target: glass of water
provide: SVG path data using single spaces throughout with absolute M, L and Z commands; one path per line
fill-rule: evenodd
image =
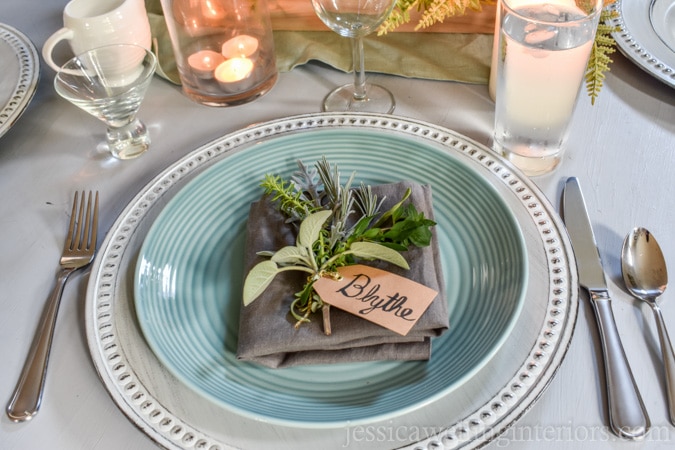
M 395 107 L 395 101 L 393 95 L 384 87 L 366 82 L 364 64 L 363 37 L 371 33 L 387 18 L 394 6 L 396 0 L 311 0 L 317 16 L 333 31 L 344 37 L 352 38 L 352 51 L 354 71 L 354 83 L 339 87 L 328 94 L 324 100 L 322 107 L 323 111 L 352 111 L 361 112 L 392 113 Z
M 139 156 L 148 149 L 150 142 L 146 127 L 136 116 L 156 68 L 156 57 L 148 50 L 139 46 L 127 44 L 121 44 L 96 48 L 73 58 L 62 66 L 54 80 L 55 91 L 61 96 L 83 110 L 104 122 L 107 126 L 106 141 L 103 145 L 117 159 L 129 159 Z
M 557 167 L 561 159 L 569 133 L 569 127 L 594 41 L 603 0 L 500 0 L 500 17 L 496 95 L 495 125 L 493 147 L 528 175 L 533 176 L 546 174 Z

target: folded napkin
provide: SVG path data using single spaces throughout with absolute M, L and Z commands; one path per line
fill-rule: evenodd
M 403 254 L 410 266 L 409 271 L 387 263 L 373 261 L 365 263 L 416 281 L 440 292 L 406 337 L 333 307 L 329 310 L 333 334 L 326 336 L 323 331 L 321 313 L 314 314 L 310 323 L 303 323 L 297 330 L 294 326 L 296 321 L 289 313 L 290 304 L 294 298 L 293 294 L 301 289 L 308 274 L 294 271 L 280 273 L 260 297 L 247 306 L 241 308 L 237 357 L 242 360 L 252 361 L 273 368 L 307 364 L 332 363 L 383 360 L 426 360 L 431 356 L 431 338 L 441 334 L 449 327 L 448 312 L 436 233 L 433 226 L 431 246 L 411 249 Z M 266 259 L 257 255 L 257 251 L 268 250 L 275 251 L 287 245 L 295 245 L 296 235 L 293 226 L 285 223 L 285 218 L 267 198 L 252 204 L 248 221 L 245 257 L 245 275 L 257 263 Z M 382 208 L 384 212 L 398 202 L 408 187 L 412 189 L 410 199 L 417 209 L 433 220 L 431 187 L 408 182 L 374 186 L 372 190 L 380 199 L 386 196 Z
M 392 32 L 384 36 L 369 35 L 364 40 L 366 71 L 414 78 L 487 84 L 489 78 L 493 34 L 460 33 Z M 274 30 L 274 41 L 277 67 L 280 72 L 287 72 L 298 66 L 315 60 L 346 72 L 352 71 L 352 54 L 350 40 L 330 31 L 308 31 Z M 158 58 L 157 74 L 174 83 L 181 84 L 162 10 L 160 0 L 145 0 L 152 33 L 153 49 Z

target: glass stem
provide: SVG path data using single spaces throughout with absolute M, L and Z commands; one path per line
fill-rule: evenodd
M 354 101 L 363 101 L 367 98 L 366 93 L 365 68 L 365 63 L 363 47 L 363 41 L 361 35 L 352 39 L 352 49 L 354 69 Z

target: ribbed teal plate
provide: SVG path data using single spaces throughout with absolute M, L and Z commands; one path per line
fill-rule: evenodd
M 150 229 L 139 256 L 135 281 L 135 306 L 140 326 L 151 349 L 173 374 L 196 391 L 227 408 L 247 416 L 291 426 L 340 426 L 391 417 L 420 407 L 461 386 L 492 357 L 509 334 L 523 304 L 528 269 L 526 249 L 518 223 L 495 189 L 474 169 L 449 152 L 399 134 L 365 130 L 333 128 L 269 137 L 242 149 L 210 167 L 187 184 L 165 207 Z M 451 330 L 433 341 L 432 358 L 424 362 L 376 362 L 269 369 L 235 359 L 243 277 L 242 264 L 248 205 L 261 195 L 259 182 L 267 172 L 286 176 L 295 170 L 298 158 L 309 165 L 323 156 L 338 164 L 345 178 L 354 170 L 358 181 L 374 184 L 403 180 L 432 184 L 434 208 L 450 314 Z

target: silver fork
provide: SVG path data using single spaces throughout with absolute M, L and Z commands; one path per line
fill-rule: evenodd
M 99 196 L 97 191 L 94 196 L 90 190 L 85 206 L 85 194 L 83 190 L 79 203 L 77 191 L 75 194 L 68 233 L 60 261 L 60 269 L 57 275 L 56 285 L 49 296 L 43 312 L 23 369 L 14 393 L 7 407 L 7 415 L 13 422 L 21 422 L 29 420 L 38 413 L 41 403 L 50 351 L 59 305 L 65 284 L 70 274 L 77 270 L 85 267 L 92 261 L 95 253 L 98 223 L 98 208 Z

